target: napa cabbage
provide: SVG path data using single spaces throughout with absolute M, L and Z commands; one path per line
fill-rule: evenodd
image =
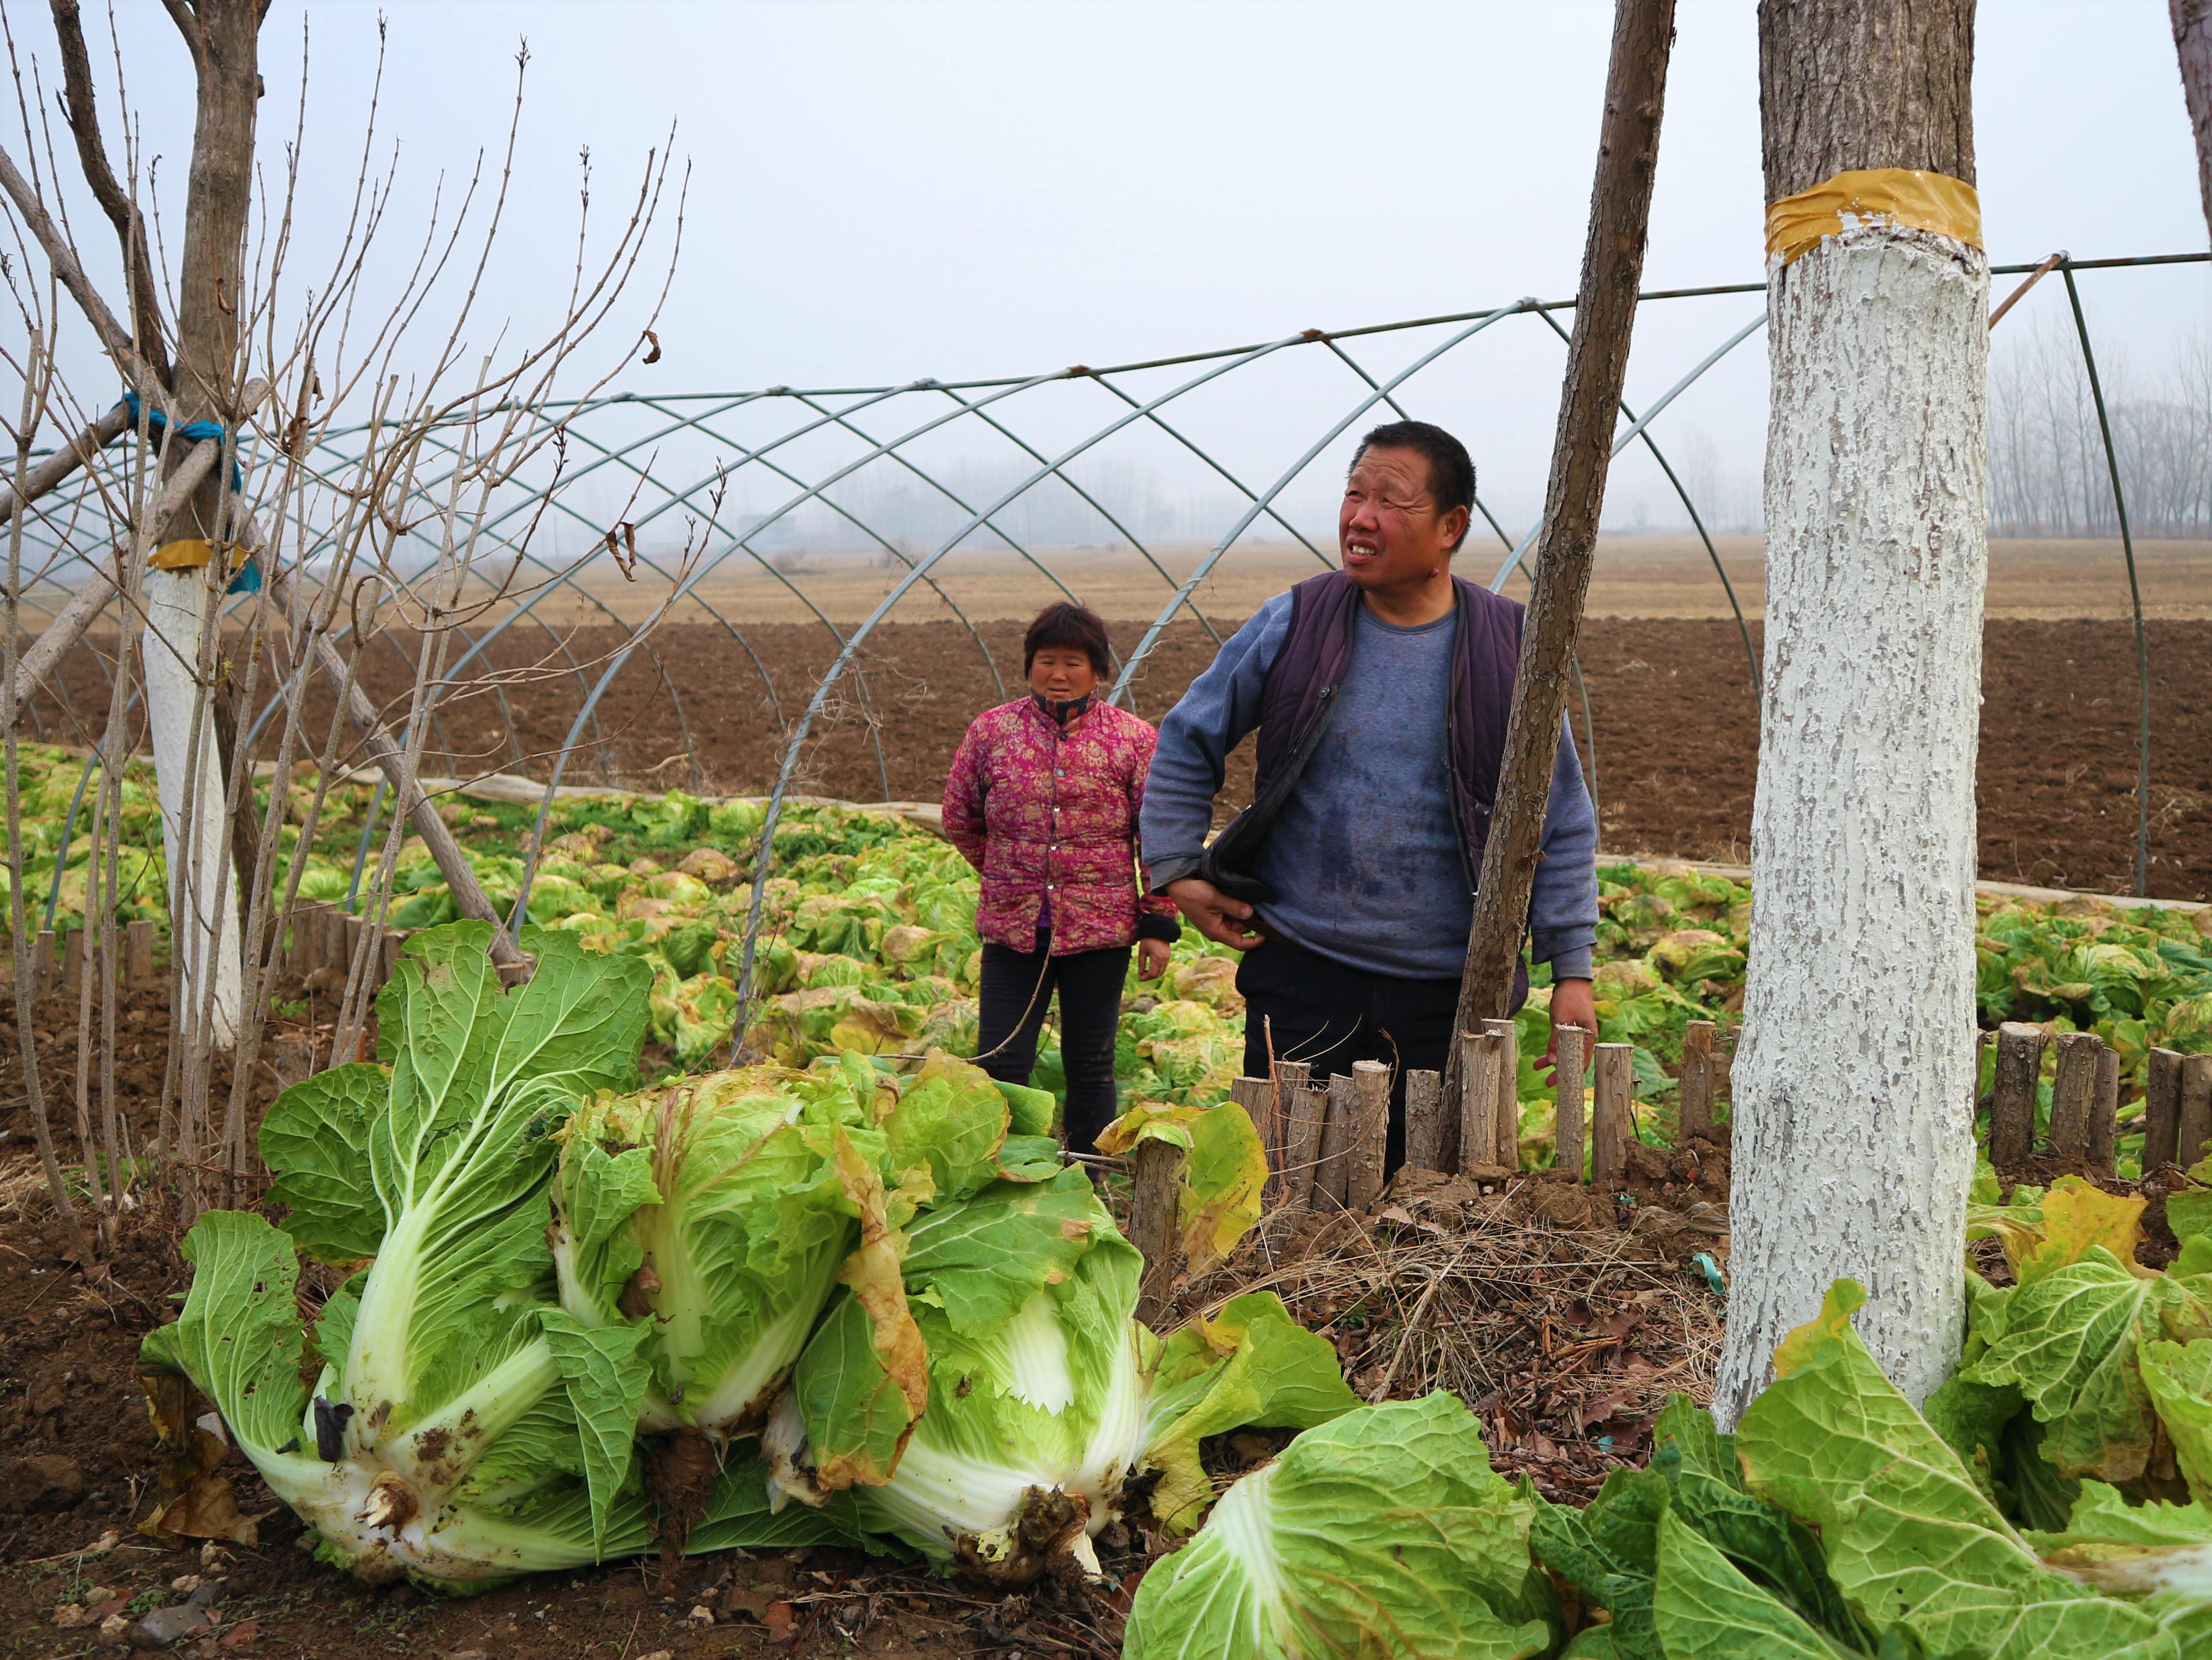
M 902 1079 L 849 1053 L 803 1073 L 769 1065 L 697 1077 L 629 1095 L 605 1094 L 580 1109 L 561 1134 L 552 1243 L 562 1308 L 587 1327 L 605 1331 L 644 1321 L 644 1355 L 653 1371 L 639 1414 L 645 1432 L 696 1430 L 721 1441 L 757 1430 L 834 1290 L 880 1256 L 895 1275 L 893 1224 L 922 1207 L 959 1201 L 1007 1172 L 1045 1176 L 1059 1168 L 1056 1145 L 1039 1133 L 1037 1092 L 1000 1085 L 973 1065 L 939 1055 Z M 878 1311 L 896 1330 L 907 1318 L 900 1304 Z
M 1542 1575 L 1532 1569 L 1528 1535 L 1537 1502 L 1492 1472 L 1476 1420 L 1457 1399 L 1440 1391 L 1419 1401 L 1358 1408 L 1298 1437 L 1278 1459 L 1235 1482 L 1190 1543 L 1152 1568 L 1137 1590 L 1122 1648 L 1127 1660 L 1273 1660 L 1304 1656 L 1358 1655 L 1380 1660 L 1516 1660 L 1552 1651 L 1559 1627 L 1558 1607 Z
M 1156 1470 L 1153 1513 L 1189 1527 L 1211 1493 L 1197 1461 L 1198 1438 L 1248 1424 L 1298 1428 L 1322 1422 L 1355 1405 L 1326 1341 L 1297 1328 L 1271 1293 L 1237 1299 L 1216 1323 L 1199 1323 L 1164 1344 L 1133 1317 L 1143 1260 L 1115 1229 L 1082 1170 L 1065 1169 L 1044 1182 L 996 1181 L 966 1201 L 922 1212 L 906 1226 L 902 1254 L 889 1275 L 853 1278 L 804 1352 L 763 1442 L 780 1489 L 811 1504 L 848 1488 L 865 1527 L 900 1539 L 939 1563 L 1018 1584 L 1065 1559 L 1096 1571 L 1090 1538 L 1125 1508 L 1139 1475 Z M 879 1309 L 899 1299 L 911 1313 L 919 1345 L 889 1345 Z
M 216 1406 L 267 1484 L 319 1535 L 320 1555 L 373 1584 L 409 1578 L 465 1590 L 523 1572 L 574 1566 L 645 1548 L 655 1533 L 635 1459 L 635 1426 L 651 1374 L 647 1319 L 594 1328 L 560 1306 L 548 1238 L 556 1132 L 577 1104 L 631 1083 L 647 1018 L 644 965 L 587 955 L 568 933 L 526 929 L 521 944 L 538 957 L 534 977 L 508 991 L 489 958 L 490 925 L 467 922 L 414 935 L 378 1000 L 379 1061 L 336 1067 L 286 1091 L 270 1109 L 260 1137 L 274 1200 L 290 1209 L 283 1229 L 252 1213 L 209 1212 L 185 1243 L 195 1276 L 180 1317 L 144 1341 L 142 1369 L 188 1377 Z M 758 1478 L 734 1467 L 708 1500 L 701 1542 L 793 1536 L 758 1503 Z M 303 1331 L 295 1300 L 301 1252 L 330 1263 L 368 1265 L 324 1304 L 311 1331 Z M 836 1514 L 807 1517 L 818 1538 L 849 1537 Z

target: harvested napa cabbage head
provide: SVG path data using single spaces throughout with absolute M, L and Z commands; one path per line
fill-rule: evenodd
M 216 1404 L 231 1436 L 270 1488 L 315 1531 L 319 1558 L 374 1585 L 408 1578 L 445 1591 L 476 1591 L 520 1573 L 569 1568 L 662 1548 L 661 1529 L 632 1464 L 629 1432 L 646 1367 L 629 1347 L 631 1333 L 584 1334 L 549 1304 L 536 1304 L 540 1339 L 518 1346 L 526 1364 L 491 1367 L 477 1385 L 369 1446 L 355 1445 L 356 1416 L 342 1399 L 334 1362 L 312 1391 L 300 1376 L 301 1354 L 345 1353 L 345 1322 L 356 1314 L 354 1288 L 332 1297 L 313 1330 L 303 1335 L 295 1296 L 300 1264 L 290 1237 L 257 1213 L 215 1211 L 204 1213 L 182 1243 L 195 1277 L 179 1319 L 147 1335 L 137 1364 L 150 1401 L 173 1408 L 156 1417 L 181 1428 L 185 1379 Z M 757 1457 L 730 1458 L 704 1499 L 688 1538 L 691 1551 L 825 1544 L 865 1547 L 848 1503 L 773 1513 L 766 1499 L 768 1469 Z M 489 1405 L 483 1436 L 459 1435 L 443 1462 L 425 1457 L 442 1424 L 473 1410 L 460 1400 Z
M 876 1262 L 896 1286 L 895 1225 L 924 1204 L 963 1197 L 999 1177 L 1010 1156 L 1022 1171 L 1048 1176 L 1060 1168 L 1051 1143 L 1010 1133 L 1017 1117 L 1006 1095 L 979 1068 L 940 1055 L 905 1080 L 877 1071 L 864 1056 L 847 1054 L 805 1073 L 764 1066 L 703 1076 L 630 1095 L 602 1097 L 578 1111 L 562 1135 L 553 1248 L 563 1308 L 588 1328 L 610 1330 L 650 1316 L 644 1352 L 653 1369 L 640 1420 L 647 1432 L 697 1430 L 720 1440 L 757 1431 L 842 1276 L 850 1284 Z M 909 1327 L 902 1300 L 873 1316 Z
M 1297 1328 L 1272 1296 L 1241 1298 L 1216 1326 L 1164 1346 L 1133 1317 L 1142 1259 L 1119 1233 L 1079 1169 L 1041 1183 L 995 1183 L 971 1199 L 928 1210 L 910 1224 L 897 1280 L 919 1337 L 924 1389 L 916 1391 L 903 1371 L 917 1357 L 884 1348 L 885 1323 L 871 1312 L 866 1283 L 834 1304 L 805 1353 L 763 1443 L 781 1488 L 810 1502 L 848 1487 L 865 1526 L 901 1538 L 931 1558 L 1006 1583 L 1025 1583 L 1062 1557 L 1096 1571 L 1090 1538 L 1121 1511 L 1136 1475 L 1158 1464 L 1183 1510 L 1193 1507 L 1197 1436 L 1249 1423 L 1300 1426 L 1352 1406 L 1328 1343 Z
M 1298 1437 L 1278 1459 L 1231 1485 L 1190 1543 L 1152 1567 L 1139 1590 L 1127 1627 L 1123 1652 L 1128 1660 L 1273 1660 L 1295 1656 L 1357 1655 L 1386 1660 L 1474 1656 L 1508 1660 L 1548 1652 L 1554 1642 L 1557 1611 L 1541 1573 L 1533 1571 L 1527 1539 L 1536 1501 L 1492 1472 L 1475 1418 L 1455 1398 L 1440 1391 L 1419 1401 L 1361 1408 Z
M 880 1158 L 885 1140 L 842 1078 L 822 1081 L 767 1066 L 700 1077 L 634 1094 L 604 1097 L 579 1111 L 564 1131 L 554 1196 L 553 1250 L 563 1309 L 591 1329 L 620 1329 L 647 1316 L 645 1353 L 652 1370 L 640 1422 L 647 1431 L 696 1427 L 721 1437 L 755 1430 L 836 1285 L 838 1266 L 858 1242 L 857 1207 L 840 1181 L 834 1154 L 842 1138 L 871 1164 Z
M 208 1212 L 184 1242 L 195 1276 L 180 1318 L 148 1335 L 139 1358 L 150 1398 L 172 1397 L 186 1378 L 213 1402 L 265 1481 L 319 1535 L 319 1555 L 373 1584 L 408 1577 L 450 1589 L 471 1590 L 522 1572 L 571 1567 L 651 1548 L 657 1535 L 633 1456 L 637 1416 L 648 1379 L 646 1322 L 591 1329 L 558 1306 L 547 1236 L 556 1132 L 574 1106 L 593 1091 L 632 1084 L 647 1018 L 644 965 L 585 953 L 569 934 L 525 929 L 521 944 L 538 959 L 532 980 L 507 992 L 489 956 L 489 925 L 464 922 L 416 934 L 379 1000 L 380 1063 L 338 1066 L 286 1091 L 270 1109 L 260 1137 L 274 1200 L 290 1207 L 286 1229 L 251 1213 Z M 766 1513 L 761 1470 L 732 1464 L 705 1499 L 694 1546 L 852 1541 L 854 1529 L 836 1511 L 810 1512 L 811 1539 Z M 299 1252 L 340 1266 L 374 1259 L 329 1298 L 307 1333 L 295 1303 Z M 320 1365 L 313 1388 L 303 1382 L 302 1362 Z
M 463 922 L 414 935 L 378 1002 L 380 1063 L 338 1066 L 283 1092 L 264 1121 L 261 1151 L 276 1177 L 270 1196 L 291 1207 L 289 1232 L 251 1214 L 210 1213 L 187 1240 L 196 1278 L 181 1320 L 149 1336 L 141 1356 L 150 1370 L 180 1370 L 215 1402 L 267 1482 L 321 1535 L 323 1555 L 374 1583 L 408 1575 L 455 1584 L 595 1560 L 621 1543 L 635 1509 L 631 1444 L 647 1375 L 641 1324 L 592 1331 L 558 1308 L 546 1240 L 555 1129 L 586 1094 L 632 1081 L 646 1024 L 647 970 L 630 961 L 589 957 L 566 933 L 525 931 L 538 966 L 528 983 L 505 992 L 489 955 L 490 925 Z M 375 1259 L 326 1303 L 307 1347 L 322 1368 L 312 1391 L 299 1383 L 302 1342 L 292 1298 L 295 1246 L 329 1262 Z

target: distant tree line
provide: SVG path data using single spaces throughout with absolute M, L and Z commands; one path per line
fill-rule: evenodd
M 2046 327 L 2016 335 L 1993 365 L 1989 489 L 1992 532 L 2010 537 L 2110 537 L 2119 532 L 2110 473 L 2088 377 L 2075 334 Z M 2198 337 L 2173 353 L 2154 385 L 2136 385 L 2128 363 L 2118 353 L 2100 347 L 2098 362 L 2131 531 L 2141 537 L 2212 538 L 2212 343 Z

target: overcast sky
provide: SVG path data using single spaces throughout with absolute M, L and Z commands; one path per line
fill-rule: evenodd
M 691 170 L 684 251 L 660 331 L 664 361 L 630 379 L 664 392 L 945 380 L 1133 359 L 1401 318 L 1481 309 L 1522 295 L 1571 295 L 1583 240 L 1611 9 L 1596 0 L 1329 3 L 1040 0 L 675 3 L 389 0 L 383 131 L 401 144 L 402 210 L 502 139 L 517 41 L 530 43 L 522 161 L 492 309 L 526 331 L 566 278 L 578 150 L 591 149 L 597 213 L 613 209 L 671 125 Z M 1977 42 L 1976 144 L 1989 248 L 1996 261 L 2192 251 L 2207 243 L 2164 0 L 1985 0 Z M 1757 281 L 1763 253 L 1754 27 L 1750 0 L 1681 0 L 1645 280 L 1648 288 Z M 264 28 L 264 162 L 290 130 L 302 20 L 313 34 L 303 244 L 336 234 L 378 33 L 372 6 L 277 3 Z M 1562 353 L 1534 320 L 1516 319 L 1423 409 L 1468 430 L 1500 491 L 1534 508 Z M 2093 319 L 2140 380 L 2212 314 L 2212 281 L 2200 269 L 2082 279 Z M 188 79 L 179 47 L 151 0 L 126 0 L 125 46 L 148 140 L 179 186 L 189 136 Z M 1755 338 L 1670 418 L 1676 440 L 1755 475 L 1764 399 L 1763 343 Z M 1644 310 L 1630 393 L 1650 397 L 1759 309 L 1757 296 Z M 1292 419 L 1265 396 L 1244 417 L 1271 434 L 1250 465 L 1294 456 L 1352 384 L 1342 367 Z M 9 8 L 19 38 L 51 61 L 44 7 Z M 2063 295 L 2051 283 L 2008 329 L 2063 321 Z M 1415 350 L 1402 336 L 1371 347 L 1378 373 Z

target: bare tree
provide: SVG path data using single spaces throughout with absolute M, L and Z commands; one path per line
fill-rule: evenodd
M 1991 526 L 2000 535 L 2110 538 L 2118 533 L 2118 515 L 2096 410 L 2077 334 L 2071 329 L 2037 327 L 2011 338 L 1994 359 L 1991 386 L 1990 493 Z M 2212 411 L 2203 382 L 2207 343 L 2196 337 L 2167 356 L 2157 382 L 2142 383 L 2118 348 L 2100 341 L 2096 352 L 2112 423 L 2118 467 L 2134 535 L 2201 536 L 2212 520 Z
M 1949 179 L 1943 200 L 1972 185 L 1973 0 L 1761 0 L 1760 90 L 1766 194 L 1789 224 L 1790 199 L 1826 183 L 1845 204 L 1826 234 L 1770 241 L 1771 397 L 1765 494 L 1767 593 L 1764 707 L 1752 853 L 1754 906 L 1742 1049 L 1736 1061 L 1731 1298 L 1715 1413 L 1731 1425 L 1768 1380 L 1778 1341 L 1816 1312 L 1829 1281 L 1847 1274 L 1870 1293 L 1858 1327 L 1876 1359 L 1917 1402 L 1948 1373 L 1962 1330 L 1965 1201 L 1972 1162 L 1974 794 L 1983 598 L 1988 276 L 1977 229 L 1864 202 L 1859 193 L 1922 190 L 1927 180 L 1851 178 L 1875 169 L 1918 170 Z
M 529 964 L 419 779 L 459 633 L 512 589 L 521 561 L 492 557 L 485 527 L 515 479 L 562 442 L 550 396 L 639 274 L 672 173 L 665 150 L 648 156 L 628 210 L 595 240 L 586 158 L 574 268 L 550 334 L 480 351 L 469 340 L 512 188 L 526 51 L 517 56 L 516 116 L 495 173 L 479 164 L 454 205 L 441 197 L 380 306 L 370 286 L 371 252 L 391 237 L 392 176 L 375 172 L 375 99 L 372 94 L 347 228 L 313 278 L 290 276 L 301 135 L 296 127 L 272 185 L 256 165 L 259 33 L 267 0 L 163 0 L 194 67 L 197 115 L 177 282 L 161 281 L 157 209 L 132 158 L 115 167 L 100 132 L 97 88 L 76 4 L 53 0 L 65 112 L 82 183 L 116 230 L 130 301 L 128 330 L 94 287 L 74 245 L 35 67 L 15 63 L 26 169 L 0 148 L 0 179 L 23 261 L 5 272 L 25 325 L 24 417 L 17 431 L 0 714 L 7 740 L 20 1042 L 43 1150 L 50 1140 L 38 1085 L 15 787 L 16 722 L 40 684 L 96 619 L 116 605 L 141 637 L 142 696 L 156 765 L 170 888 L 173 1037 L 156 1141 L 186 1210 L 252 1183 L 247 1104 L 265 1003 L 305 858 L 278 859 L 287 828 L 311 846 L 331 781 L 360 756 L 382 770 L 398 803 L 362 899 L 367 915 L 337 1020 L 337 1058 L 348 1057 L 365 1034 L 393 870 L 409 831 L 422 836 L 462 913 L 493 925 L 495 954 L 517 976 Z M 120 784 L 133 695 L 128 653 L 117 654 L 100 747 L 84 919 L 100 930 L 80 1010 L 77 1116 L 87 1171 L 118 1171 L 112 1079 Z M 32 518 L 91 574 L 29 648 L 20 652 L 23 530 Z M 130 392 L 123 419 L 98 415 L 54 368 L 58 294 L 65 289 Z M 376 641 L 411 654 L 411 682 L 397 710 L 379 709 L 361 684 L 362 654 Z M 319 738 L 309 731 L 307 688 L 319 675 L 334 689 L 336 714 Z M 649 339 L 643 329 L 589 378 L 593 391 Z M 38 430 L 51 422 L 65 435 L 58 454 L 32 465 Z M 99 1158 L 88 1104 L 95 1054 L 104 1095 Z M 312 757 L 319 781 L 302 803 L 287 786 L 296 763 Z M 274 767 L 265 806 L 257 800 L 253 756 L 266 748 Z M 349 453 L 324 443 L 343 410 L 356 438 Z M 40 497 L 67 483 L 75 492 L 65 523 Z M 225 1100 L 217 1107 L 217 1055 L 234 1049 Z M 135 433 L 125 465 L 109 465 L 101 447 Z M 83 544 L 88 524 L 113 541 L 94 555 Z M 233 573 L 251 573 L 258 587 L 239 598 Z M 641 309 L 649 328 L 666 281 Z M 49 1158 L 58 1207 L 70 1201 Z

